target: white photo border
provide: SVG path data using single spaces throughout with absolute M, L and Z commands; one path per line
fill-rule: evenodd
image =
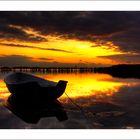
M 108 129 L 104 130 L 100 129 L 94 129 L 90 130 L 84 129 L 71 129 L 73 130 L 65 129 L 36 129 L 17 129 L 1 129 L 0 132 L 0 139 L 35 139 L 33 140 L 40 139 L 57 139 L 62 140 L 77 139 L 81 140 L 86 139 L 100 139 L 109 140 L 124 139 L 133 140 L 140 139 L 140 131 L 139 129 L 135 130 L 117 129 L 119 130 Z M 86 1 L 0 1 L 0 11 L 140 11 L 140 1 L 90 1 L 84 0 Z

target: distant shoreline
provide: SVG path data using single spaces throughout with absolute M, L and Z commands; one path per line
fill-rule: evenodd
M 104 73 L 112 75 L 113 77 L 126 78 L 139 78 L 140 80 L 140 64 L 128 64 L 130 65 L 125 64 L 121 64 L 119 65 L 114 65 L 110 67 L 104 67 L 94 68 L 94 72 L 97 73 Z
M 29 72 L 41 72 L 48 73 L 46 72 L 51 73 L 75 73 L 90 72 L 94 72 L 94 68 L 90 67 L 86 68 L 87 67 L 0 67 L 0 72 L 7 72 L 14 71 Z
M 8 72 L 13 71 L 28 72 L 37 73 L 35 72 L 48 73 L 100 73 L 109 74 L 114 77 L 125 78 L 139 78 L 140 80 L 140 64 L 118 64 L 120 65 L 115 65 L 108 67 L 26 67 L 20 66 L 22 67 L 0 67 L 0 72 Z

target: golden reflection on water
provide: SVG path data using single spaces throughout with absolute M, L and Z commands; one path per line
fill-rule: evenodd
M 68 81 L 68 84 L 65 92 L 72 98 L 86 98 L 94 96 L 94 97 L 98 98 L 102 98 L 106 97 L 111 96 L 117 92 L 118 92 L 121 87 L 126 86 L 133 86 L 137 84 L 139 84 L 138 83 L 134 81 L 132 82 L 125 80 L 113 80 L 115 79 L 111 76 L 107 74 L 103 74 L 87 73 L 72 73 L 64 74 L 66 73 L 58 74 L 50 74 L 45 73 L 41 74 L 36 74 L 37 76 L 50 80 L 58 82 L 60 80 L 64 80 Z M 10 94 L 3 80 L 1 78 L 0 83 L 0 99 L 6 99 Z M 61 99 L 63 99 L 67 98 L 65 94 L 64 93 L 61 97 Z
M 71 73 L 67 74 L 53 74 L 37 75 L 43 78 L 48 79 L 54 81 L 64 80 L 68 81 L 68 86 L 67 84 L 66 93 L 70 96 L 68 97 L 75 98 L 84 98 L 94 96 L 96 96 L 96 98 L 101 98 L 107 96 L 111 96 L 115 93 L 118 92 L 119 89 L 124 86 L 133 86 L 137 84 L 138 83 L 132 82 L 126 82 L 123 80 L 122 82 L 118 80 L 113 80 L 113 77 L 107 74 L 103 74 L 87 73 L 79 73 L 77 74 Z M 64 98 L 66 98 L 66 96 L 64 93 L 62 97 L 61 95 L 61 99 Z
M 10 94 L 6 86 L 6 85 L 3 80 L 0 80 L 0 99 L 7 99 L 7 98 Z

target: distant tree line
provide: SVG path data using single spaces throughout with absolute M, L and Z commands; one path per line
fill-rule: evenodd
M 113 77 L 128 78 L 140 78 L 140 64 L 121 64 L 119 65 L 114 65 L 110 67 L 104 67 L 94 68 L 94 72 L 97 73 L 106 73 L 112 75 Z
M 93 73 L 91 72 L 100 73 L 104 73 L 112 75 L 113 77 L 128 78 L 140 78 L 140 64 L 118 64 L 120 65 L 115 65 L 108 67 L 77 67 L 21 67 L 0 67 L 0 72 L 8 72 L 13 71 L 28 72 L 37 73 L 35 72 L 46 73 Z

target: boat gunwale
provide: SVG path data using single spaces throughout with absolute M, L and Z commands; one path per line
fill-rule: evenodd
M 7 78 L 10 78 L 7 76 L 14 76 L 12 74 L 16 75 L 16 74 L 21 72 L 13 72 L 9 73 L 4 79 L 4 82 L 8 85 L 20 85 L 21 84 L 22 85 L 23 84 L 35 82 L 41 87 L 55 87 L 58 83 L 60 81 L 56 82 L 52 81 L 43 79 L 43 78 L 38 77 L 31 74 L 22 73 L 20 74 L 26 74 L 24 75 L 29 76 L 29 79 L 27 80 L 16 82 L 11 81 Z M 42 81 L 42 83 L 47 85 L 43 86 L 41 83 Z M 50 85 L 53 84 L 55 85 Z

